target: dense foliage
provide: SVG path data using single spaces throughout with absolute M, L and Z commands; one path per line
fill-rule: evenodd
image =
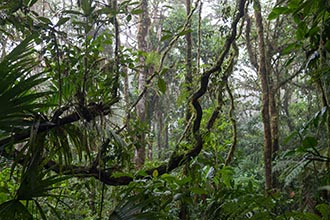
M 31 0 L 11 1 L 1 0 L 0 8 L 0 220 L 27 219 L 107 219 L 115 220 L 142 219 L 284 219 L 330 219 L 330 3 L 326 0 L 300 0 L 270 1 L 248 0 L 182 1 L 60 0 Z

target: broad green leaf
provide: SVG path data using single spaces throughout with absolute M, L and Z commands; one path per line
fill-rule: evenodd
M 63 17 L 61 18 L 60 18 L 58 22 L 57 22 L 55 26 L 57 26 L 57 27 L 62 25 L 66 23 L 66 22 L 70 20 L 70 18 L 68 17 Z
M 290 10 L 286 7 L 275 7 L 277 8 L 273 8 L 273 9 L 269 15 L 268 16 L 268 20 L 272 20 L 277 18 L 278 16 L 282 14 L 286 14 L 290 13 Z
M 161 75 L 161 76 L 165 74 L 166 74 L 169 69 L 167 68 L 163 68 L 160 73 L 159 75 Z
M 321 30 L 320 29 L 318 25 L 313 26 L 315 27 L 310 28 L 309 32 L 308 30 L 308 36 L 310 37 L 314 37 L 312 36 L 318 35 L 318 32 L 319 34 Z
M 135 176 L 140 177 L 142 177 L 140 176 L 144 177 L 148 176 L 148 173 L 144 170 L 139 170 L 135 175 Z
M 132 15 L 128 14 L 130 15 L 127 15 L 126 20 L 128 22 L 130 22 L 132 19 Z
M 135 15 L 143 13 L 143 10 L 138 8 L 137 9 L 133 9 L 131 12 L 131 14 Z
M 170 174 L 165 173 L 165 175 L 164 173 L 161 177 L 161 179 L 163 179 L 168 182 L 172 183 L 177 181 L 177 177 L 174 176 Z
M 181 186 L 183 186 L 192 180 L 192 178 L 190 177 L 183 177 L 183 178 L 178 180 L 177 183 Z
M 191 33 L 193 31 L 191 29 L 187 29 L 187 30 L 182 31 L 177 35 L 179 36 L 183 36 L 187 34 L 187 33 Z
M 48 25 L 48 24 L 52 24 L 51 20 L 49 18 L 43 17 L 38 17 L 39 20 L 44 23 Z
M 116 172 L 111 175 L 111 176 L 115 178 L 126 177 L 128 176 L 129 177 L 133 178 L 134 176 L 130 173 L 118 172 Z
M 166 91 L 166 84 L 164 80 L 165 79 L 159 78 L 158 81 L 158 82 L 157 84 L 159 89 L 164 95 Z
M 169 34 L 167 34 L 161 37 L 161 41 L 164 41 L 171 38 L 173 36 Z
M 297 40 L 303 40 L 305 37 L 308 29 L 306 23 L 304 22 L 300 22 L 298 25 L 296 32 L 296 36 Z
M 313 213 L 304 213 L 306 214 L 302 214 L 305 218 L 307 220 L 307 219 L 310 220 L 325 220 L 321 218 L 320 217 Z
M 305 137 L 302 143 L 302 144 L 305 149 L 308 148 L 313 148 L 317 147 L 318 143 L 317 139 L 315 137 L 307 136 L 309 137 Z
M 293 51 L 294 53 L 296 49 L 299 48 L 299 44 L 298 46 L 296 41 L 295 43 L 292 43 L 286 46 L 281 52 L 282 55 L 286 55 L 292 53 Z
M 231 167 L 226 166 L 224 167 L 220 170 L 220 171 L 222 179 L 225 185 L 229 188 L 233 187 L 232 186 L 232 182 L 233 178 L 235 172 L 234 171 Z
M 194 187 L 190 188 L 190 191 L 195 194 L 199 194 L 200 195 L 205 194 L 208 192 L 204 189 L 199 187 Z
M 294 9 L 300 6 L 298 5 L 301 5 L 302 1 L 303 0 L 291 0 L 289 1 L 288 2 L 288 7 Z
M 316 206 L 316 209 L 321 213 L 323 218 L 321 219 L 328 219 L 326 220 L 330 219 L 330 205 L 328 204 L 320 204 Z
M 325 44 L 325 49 L 328 51 L 330 51 L 330 42 L 328 39 Z
M 158 175 L 158 171 L 159 170 L 155 169 L 152 174 L 152 175 L 154 178 L 158 177 L 159 173 Z
M 92 4 L 92 0 L 81 0 L 81 7 L 83 11 L 85 16 L 87 16 L 91 15 L 91 14 L 93 10 Z

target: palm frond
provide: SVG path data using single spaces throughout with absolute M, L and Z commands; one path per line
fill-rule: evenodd
M 33 218 L 32 216 L 25 206 L 18 200 L 10 200 L 0 205 L 0 220 L 22 220 L 20 219 L 28 220 L 32 220 Z
M 35 200 L 35 203 L 38 210 L 40 214 L 40 216 L 41 216 L 43 220 L 47 220 L 46 213 L 45 215 L 44 211 L 41 206 L 37 200 Z
M 38 91 L 37 87 L 39 86 L 47 80 L 43 73 L 34 73 L 34 69 L 38 64 L 34 58 L 33 41 L 36 37 L 36 34 L 32 34 L 24 40 L 18 45 L 6 56 L 3 59 L 0 63 L 0 101 L 1 105 L 0 112 L 0 129 L 3 137 L 8 136 L 13 132 L 24 127 L 31 125 L 29 119 L 33 118 L 36 112 L 38 112 L 41 108 L 46 106 L 47 104 L 38 103 L 38 99 L 49 94 L 47 91 Z
M 127 198 L 127 199 L 123 200 L 120 204 L 118 204 L 116 208 L 110 216 L 109 219 L 112 220 L 150 220 L 163 219 L 163 217 L 160 213 L 156 213 L 151 211 L 143 211 L 152 203 L 152 199 L 146 200 L 141 200 L 142 198 L 138 195 Z
M 50 191 L 59 188 L 55 185 L 61 182 L 70 178 L 72 177 L 68 176 L 62 176 L 62 177 L 57 175 L 46 177 L 45 178 L 46 173 L 44 172 L 40 172 L 40 170 L 36 170 L 33 168 L 24 174 L 23 180 L 18 190 L 17 195 L 17 199 L 22 200 L 32 200 L 33 198 L 49 196 L 55 196 L 56 198 L 56 195 L 51 194 Z

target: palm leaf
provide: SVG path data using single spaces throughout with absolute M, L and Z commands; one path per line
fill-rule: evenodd
M 156 213 L 152 211 L 142 211 L 145 209 L 154 201 L 151 199 L 142 199 L 140 195 L 136 195 L 128 198 L 129 199 L 123 200 L 118 204 L 116 208 L 111 214 L 109 218 L 111 220 L 140 220 L 144 219 L 145 220 L 152 220 L 161 219 L 165 218 L 160 213 Z
M 55 185 L 72 177 L 68 176 L 62 176 L 62 177 L 57 175 L 46 177 L 45 178 L 46 173 L 45 172 L 41 172 L 39 168 L 38 170 L 31 168 L 32 169 L 27 172 L 26 172 L 23 178 L 23 180 L 18 190 L 17 195 L 17 199 L 22 200 L 31 200 L 35 198 L 40 197 L 52 196 L 57 197 L 57 196 L 50 193 L 50 191 L 59 188 Z
M 48 105 L 46 104 L 37 103 L 39 99 L 49 94 L 49 92 L 42 91 L 38 91 L 37 88 L 39 86 L 47 80 L 43 73 L 34 73 L 34 69 L 38 65 L 34 58 L 33 41 L 36 37 L 37 34 L 33 34 L 29 36 L 13 49 L 0 63 L 0 101 L 1 105 L 0 112 L 0 128 L 2 136 L 3 137 L 9 136 L 11 132 L 31 124 L 27 123 L 27 118 L 33 118 L 35 114 L 34 113 L 40 111 L 39 110 L 44 107 Z
M 41 206 L 37 200 L 34 201 L 39 212 L 41 217 L 42 217 L 43 220 L 47 220 L 46 214 L 44 212 Z
M 32 200 L 38 197 L 53 196 L 57 196 L 49 194 L 51 190 L 58 188 L 58 183 L 59 183 L 72 177 L 68 176 L 50 175 L 49 176 L 50 170 L 45 170 L 44 167 L 45 162 L 47 159 L 43 157 L 44 151 L 45 151 L 44 147 L 46 138 L 45 139 L 45 134 L 38 134 L 35 132 L 31 132 L 31 136 L 29 141 L 26 146 L 25 154 L 21 154 L 17 157 L 15 162 L 20 160 L 24 162 L 22 162 L 22 173 L 21 178 L 20 185 L 16 194 L 16 198 L 19 200 Z M 14 162 L 12 170 L 15 166 Z
M 21 219 L 28 220 L 32 220 L 33 218 L 31 214 L 27 209 L 20 201 L 16 200 L 10 200 L 0 205 L 0 220 L 23 220 Z

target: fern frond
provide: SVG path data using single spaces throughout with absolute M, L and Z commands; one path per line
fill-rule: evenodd
M 280 172 L 286 170 L 289 166 L 296 162 L 292 159 L 288 159 L 290 160 L 283 160 L 277 161 L 275 165 L 273 167 L 273 172 Z
M 284 181 L 284 185 L 287 186 L 291 183 L 293 182 L 293 180 L 297 179 L 299 175 L 303 173 L 305 169 L 306 163 L 307 165 L 309 161 L 302 159 L 297 163 L 292 166 L 287 168 L 282 175 L 285 176 Z

